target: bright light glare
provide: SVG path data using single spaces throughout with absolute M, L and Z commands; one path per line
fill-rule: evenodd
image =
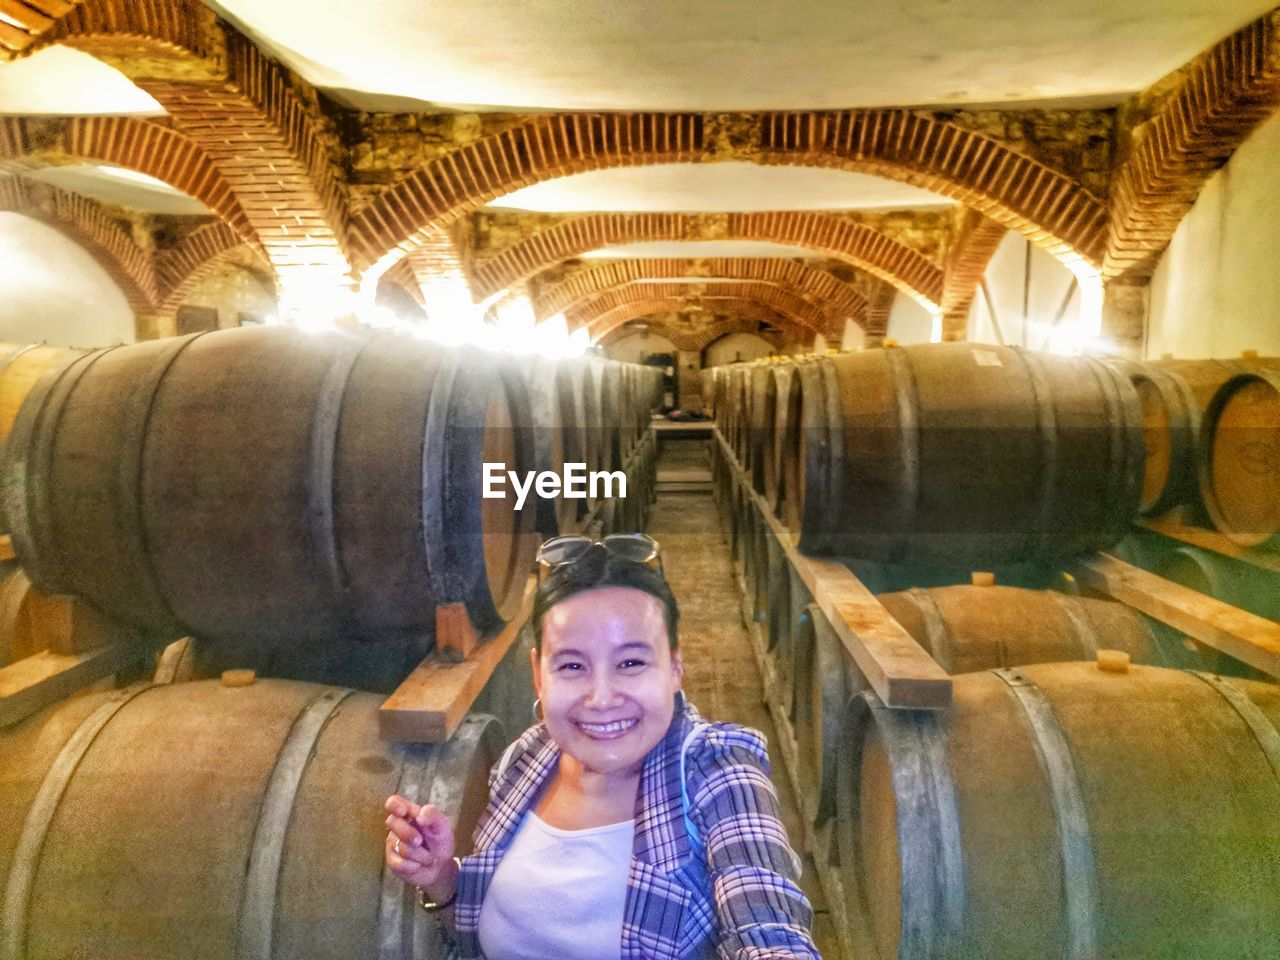
M 931 325 L 930 342 L 934 343 L 938 343 L 942 342 L 943 334 L 943 317 L 941 308 L 936 307 L 930 308 L 931 320 Z

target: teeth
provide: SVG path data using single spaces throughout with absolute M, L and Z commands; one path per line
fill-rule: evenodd
M 634 719 L 616 721 L 604 724 L 595 724 L 584 722 L 579 722 L 580 728 L 587 732 L 605 734 L 621 732 L 634 726 L 638 721 Z

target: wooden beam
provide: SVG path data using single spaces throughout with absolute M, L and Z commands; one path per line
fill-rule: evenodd
M 43 650 L 0 669 L 0 727 L 12 725 L 55 703 L 130 664 L 140 655 L 139 645 L 119 643 L 81 654 L 61 654 Z
M 1204 644 L 1229 655 L 1273 677 L 1280 677 L 1280 623 L 1257 616 L 1126 563 L 1108 554 L 1098 554 L 1075 562 L 1070 571 L 1084 587 L 1124 603 Z
M 447 741 L 459 725 L 530 617 L 537 578 L 530 577 L 518 612 L 498 634 L 475 647 L 470 656 L 462 662 L 446 662 L 433 655 L 422 662 L 391 695 L 379 709 L 379 735 L 385 740 L 439 743 Z
M 745 490 L 809 591 L 863 675 L 887 707 L 937 710 L 951 706 L 952 679 L 845 565 L 836 562 L 801 554 L 797 548 L 798 535 L 783 526 L 760 495 L 743 479 Z M 721 454 L 734 464 L 731 450 L 717 430 Z

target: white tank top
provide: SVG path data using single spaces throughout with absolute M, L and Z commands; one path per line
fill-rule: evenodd
M 634 837 L 634 820 L 582 830 L 564 830 L 547 825 L 530 809 L 496 868 L 481 908 L 478 932 L 481 949 L 487 960 L 607 960 L 620 957 L 622 924 Z

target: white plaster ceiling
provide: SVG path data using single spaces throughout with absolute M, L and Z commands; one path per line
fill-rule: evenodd
M 433 105 L 466 109 L 747 110 L 1041 101 L 1115 103 L 1123 95 L 1143 88 L 1272 7 L 1275 0 L 937 0 L 773 0 L 368 0 L 355 6 L 344 0 L 205 0 L 307 78 L 352 106 L 368 110 L 422 110 Z
M 213 212 L 201 202 L 159 180 L 132 170 L 97 164 L 70 164 L 23 172 L 24 176 L 97 200 L 148 213 L 172 215 L 206 215 Z
M 581 254 L 582 259 L 598 259 L 621 258 L 631 259 L 662 258 L 760 258 L 773 257 L 796 258 L 816 258 L 823 255 L 819 252 L 800 247 L 763 241 L 653 241 L 608 246 Z
M 489 207 L 545 212 L 634 211 L 667 212 L 745 212 L 775 210 L 822 210 L 907 208 L 953 205 L 953 201 L 942 195 L 884 178 L 832 169 L 764 166 L 738 161 L 703 164 L 669 164 L 641 167 L 621 167 L 557 178 L 517 190 L 492 202 Z
M 0 114 L 39 115 L 116 115 L 155 116 L 167 114 L 164 108 L 150 95 L 134 84 L 120 72 L 89 54 L 69 47 L 54 45 L 40 50 L 28 57 L 0 64 Z

